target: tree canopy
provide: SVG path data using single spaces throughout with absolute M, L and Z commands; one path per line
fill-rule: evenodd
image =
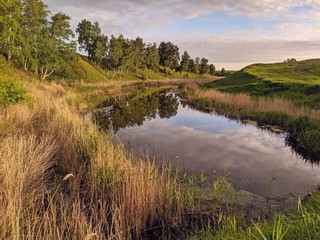
M 160 59 L 159 64 L 167 68 L 175 69 L 176 68 L 179 66 L 179 62 L 180 58 L 179 53 L 179 47 L 170 42 L 161 42 L 159 46 L 158 51 Z
M 214 75 L 215 69 L 208 65 L 208 59 L 196 57 L 194 61 L 186 50 L 180 59 L 179 47 L 171 42 L 166 42 L 162 41 L 158 47 L 156 43 L 145 43 L 141 37 L 130 39 L 126 38 L 122 35 L 108 37 L 104 34 L 98 22 L 93 23 L 88 20 L 84 19 L 80 21 L 76 29 L 77 37 L 77 41 L 73 40 L 75 35 L 71 29 L 70 22 L 70 17 L 64 13 L 51 14 L 46 4 L 41 0 L 6 0 L 0 2 L 0 52 L 8 61 L 12 61 L 27 70 L 32 72 L 41 79 L 44 79 L 56 72 L 61 73 L 69 65 L 77 60 L 76 48 L 78 43 L 79 51 L 85 51 L 90 62 L 101 67 L 107 71 L 112 71 L 125 76 L 128 71 L 135 72 L 137 76 L 142 73 L 143 69 L 148 69 L 148 78 L 152 70 L 158 72 L 160 66 L 164 66 L 166 75 L 168 70 L 172 70 L 202 74 L 209 73 Z

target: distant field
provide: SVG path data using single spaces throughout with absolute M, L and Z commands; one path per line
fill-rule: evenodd
M 290 63 L 260 64 L 251 65 L 229 76 L 222 80 L 213 82 L 204 86 L 208 88 L 215 88 L 221 91 L 233 93 L 246 93 L 252 96 L 259 96 L 282 97 L 291 100 L 297 105 L 304 105 L 320 108 L 320 59 L 311 59 L 313 60 L 308 60 Z

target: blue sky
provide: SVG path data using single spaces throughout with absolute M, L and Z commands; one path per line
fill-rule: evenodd
M 76 27 L 78 22 L 85 18 L 91 21 L 98 21 L 107 36 L 123 34 L 129 38 L 141 37 L 147 42 L 171 41 L 179 46 L 181 55 L 185 49 L 190 53 L 191 57 L 206 57 L 219 68 L 234 69 L 239 69 L 249 64 L 259 62 L 277 62 L 293 57 L 299 60 L 320 57 L 320 0 L 260 0 L 254 1 L 248 0 L 134 0 L 44 0 L 53 13 L 61 11 L 66 13 L 72 17 L 72 27 Z

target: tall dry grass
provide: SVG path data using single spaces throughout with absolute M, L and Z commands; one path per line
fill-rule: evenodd
M 77 115 L 67 103 L 69 95 L 61 86 L 34 83 L 27 86 L 34 100 L 29 104 L 14 105 L 0 111 L 0 239 L 126 239 L 147 237 L 150 229 L 155 232 L 168 228 L 181 227 L 184 223 L 184 202 L 181 190 L 177 181 L 166 168 L 158 168 L 153 162 L 146 162 L 128 155 L 121 146 L 113 145 L 110 137 L 100 132 L 94 124 Z
M 279 98 L 265 98 L 261 97 L 256 99 L 244 94 L 233 94 L 221 92 L 213 89 L 208 90 L 200 89 L 196 89 L 190 97 L 193 98 L 204 98 L 219 102 L 220 103 L 231 105 L 237 108 L 257 111 L 258 112 L 280 112 L 285 113 L 291 116 L 307 116 L 311 118 L 316 120 L 320 120 L 320 111 L 306 107 L 298 107 L 291 103 L 290 101 Z

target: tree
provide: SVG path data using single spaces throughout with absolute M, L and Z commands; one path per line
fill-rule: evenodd
M 203 75 L 209 72 L 209 70 L 208 59 L 204 58 L 201 59 L 200 67 L 200 71 L 199 71 L 201 75 Z
M 224 66 L 221 70 L 221 74 L 224 75 L 225 74 L 225 70 Z
M 160 59 L 157 48 L 156 43 L 150 44 L 152 43 L 149 43 L 146 48 L 146 56 L 145 60 L 146 66 L 148 69 L 148 78 L 150 78 L 150 72 L 151 70 L 158 71 L 159 67 L 159 63 Z
M 200 70 L 200 59 L 198 56 L 195 60 L 195 62 L 193 72 L 197 74 L 199 74 Z
M 136 72 L 137 75 L 138 73 L 138 71 L 144 68 L 145 68 L 145 60 L 146 56 L 145 49 L 145 43 L 144 43 L 142 38 L 138 37 L 136 39 L 131 41 L 131 54 L 133 66 Z
M 165 73 L 167 68 L 175 69 L 178 65 L 179 67 L 179 62 L 180 58 L 179 54 L 179 50 L 178 46 L 175 45 L 170 42 L 161 42 L 159 46 L 158 51 L 160 59 L 159 64 L 165 67 Z
M 187 51 L 184 51 L 184 52 L 181 58 L 182 59 L 180 64 L 181 66 L 181 71 L 188 72 L 189 70 L 189 66 L 190 56 Z
M 41 51 L 47 51 L 43 48 L 48 46 L 48 43 L 45 43 L 46 40 L 50 40 L 48 36 L 48 23 L 47 19 L 49 12 L 46 5 L 40 0 L 24 0 L 22 8 L 22 30 L 20 42 L 21 54 L 21 61 L 23 64 L 25 69 L 33 71 L 36 76 L 39 76 L 39 69 L 40 59 L 42 54 Z
M 122 58 L 123 58 L 124 52 L 123 45 L 124 39 L 122 35 L 121 35 L 117 38 L 112 35 L 110 39 L 109 45 L 109 49 L 107 65 L 109 69 L 115 69 L 119 67 L 120 67 Z
M 215 75 L 216 68 L 215 68 L 214 64 L 210 64 L 209 69 L 209 74 L 211 75 Z
M 190 72 L 194 72 L 195 66 L 195 61 L 192 59 L 189 60 L 188 71 Z
M 0 6 L 0 53 L 5 55 L 9 62 L 13 56 L 16 55 L 19 49 L 18 38 L 20 34 L 21 28 L 21 15 L 22 5 L 21 1 L 17 0 L 8 0 L 4 1 L 1 1 Z
M 42 46 L 41 46 L 39 62 L 39 75 L 40 79 L 44 79 L 51 75 L 55 71 L 60 67 L 63 67 L 67 61 L 72 61 L 75 57 L 75 49 L 76 45 L 75 42 L 70 40 L 70 37 L 74 37 L 74 34 L 70 26 L 70 18 L 68 15 L 61 13 L 57 13 L 51 17 L 51 20 L 48 25 L 41 39 Z
M 283 62 L 288 63 L 294 63 L 298 61 L 294 58 L 288 58 Z
M 89 21 L 85 19 L 78 24 L 76 31 L 78 35 L 79 50 L 85 50 L 88 54 L 88 58 L 89 60 L 94 62 L 99 65 L 101 65 L 102 61 L 102 59 L 106 56 L 108 48 L 107 47 L 108 39 L 106 35 L 101 34 L 101 29 L 98 22 L 96 22 L 93 24 Z
M 102 62 L 102 60 L 106 57 L 108 48 L 108 37 L 102 34 L 102 35 L 97 36 L 94 40 L 94 48 L 92 60 L 97 64 L 100 66 L 101 66 Z

